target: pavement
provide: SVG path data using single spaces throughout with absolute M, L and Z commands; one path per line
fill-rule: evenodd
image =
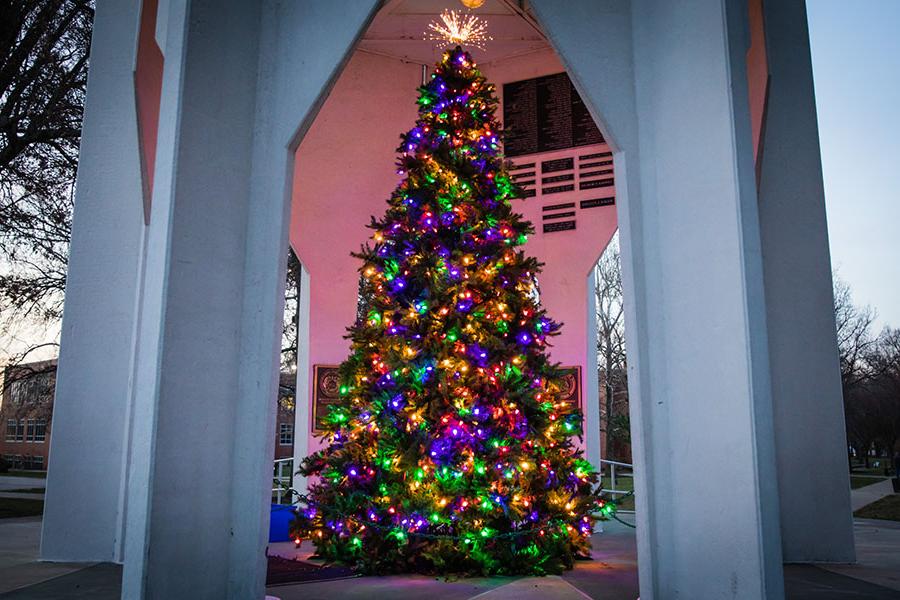
M 601 600 L 635 600 L 638 596 L 637 559 L 633 530 L 616 522 L 604 523 L 604 532 L 594 536 L 592 560 L 578 562 L 573 570 L 559 576 L 541 577 L 446 578 L 411 575 L 354 578 L 270 587 L 266 593 L 281 600 L 379 600 L 418 600 L 424 598 L 459 600 Z M 121 566 L 108 564 L 76 564 L 42 563 L 37 561 L 41 518 L 0 519 L 0 600 L 68 599 L 117 600 L 120 594 Z M 851 565 L 785 565 L 786 598 L 790 600 L 881 600 L 900 599 L 900 523 L 856 518 L 854 527 L 859 562 Z M 270 545 L 270 554 L 308 558 L 308 549 L 295 550 L 292 543 Z M 859 490 L 866 490 L 864 497 L 871 498 L 873 490 L 861 487 L 852 494 L 855 502 Z
M 45 488 L 47 479 L 35 477 L 25 477 L 2 474 L 0 477 L 0 492 L 10 492 L 14 490 L 25 489 Z
M 889 479 L 873 478 L 874 479 L 882 479 L 876 483 L 859 488 L 851 490 L 851 508 L 853 512 L 883 497 L 893 493 L 892 481 Z

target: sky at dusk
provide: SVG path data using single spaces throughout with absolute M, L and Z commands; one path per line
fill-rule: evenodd
M 840 278 L 850 284 L 856 304 L 873 306 L 878 314 L 877 328 L 886 325 L 900 328 L 900 0 L 807 0 L 807 5 L 816 93 L 832 263 Z

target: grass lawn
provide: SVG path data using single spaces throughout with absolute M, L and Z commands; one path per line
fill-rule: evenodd
M 900 494 L 892 494 L 868 505 L 854 512 L 854 516 L 862 518 L 880 519 L 887 520 L 900 521 Z
M 633 477 L 627 476 L 616 476 L 615 489 L 622 491 L 633 491 L 634 487 L 634 481 Z M 627 498 L 618 505 L 619 509 L 632 511 L 636 509 L 633 495 Z M 610 477 L 604 477 L 602 483 L 602 488 L 611 488 Z
M 850 475 L 850 485 L 851 489 L 856 489 L 877 483 L 886 479 L 882 477 L 874 477 L 858 476 Z
M 866 469 L 864 461 L 860 461 L 854 460 L 851 464 L 851 475 L 864 474 L 884 476 L 893 473 L 892 463 L 892 459 L 888 457 L 870 457 L 870 466 Z M 877 461 L 878 466 L 874 466 Z
M 7 518 L 33 516 L 42 516 L 44 503 L 42 500 L 14 498 L 0 498 L 0 518 Z

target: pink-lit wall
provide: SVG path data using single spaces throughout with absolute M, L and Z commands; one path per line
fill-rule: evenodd
M 308 363 L 302 366 L 312 383 L 312 369 L 315 364 L 340 364 L 348 354 L 350 344 L 343 336 L 356 314 L 359 261 L 349 255 L 369 238 L 368 215 L 381 215 L 388 197 L 399 180 L 394 164 L 400 133 L 410 128 L 416 117 L 415 90 L 421 82 L 421 66 L 357 51 L 351 58 L 296 152 L 290 237 L 293 248 L 309 274 L 309 342 Z M 579 216 L 577 230 L 551 234 L 541 234 L 541 204 L 522 200 L 519 207 L 540 232 L 530 238 L 526 250 L 547 264 L 540 280 L 543 301 L 553 319 L 566 323 L 562 334 L 553 340 L 552 359 L 568 365 L 581 365 L 583 374 L 596 372 L 587 368 L 588 328 L 588 274 L 616 229 L 615 207 L 593 208 Z M 560 72 L 563 68 L 551 51 L 482 66 L 485 73 L 502 94 L 502 83 Z M 311 453 L 321 447 L 319 440 L 310 436 L 308 448 Z M 311 383 L 306 409 L 312 425 Z M 614 195 L 614 188 L 608 188 L 595 195 Z M 519 157 L 518 162 L 532 161 L 529 157 Z M 303 432 L 298 431 L 297 441 L 303 440 Z

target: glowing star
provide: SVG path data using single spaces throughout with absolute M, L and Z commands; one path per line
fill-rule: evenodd
M 425 32 L 426 39 L 440 42 L 437 46 L 442 46 L 447 42 L 460 45 L 467 44 L 483 50 L 486 49 L 484 43 L 493 39 L 486 35 L 487 23 L 483 20 L 472 15 L 460 14 L 452 10 L 444 10 L 440 16 L 441 22 L 432 21 L 428 26 L 429 31 Z

